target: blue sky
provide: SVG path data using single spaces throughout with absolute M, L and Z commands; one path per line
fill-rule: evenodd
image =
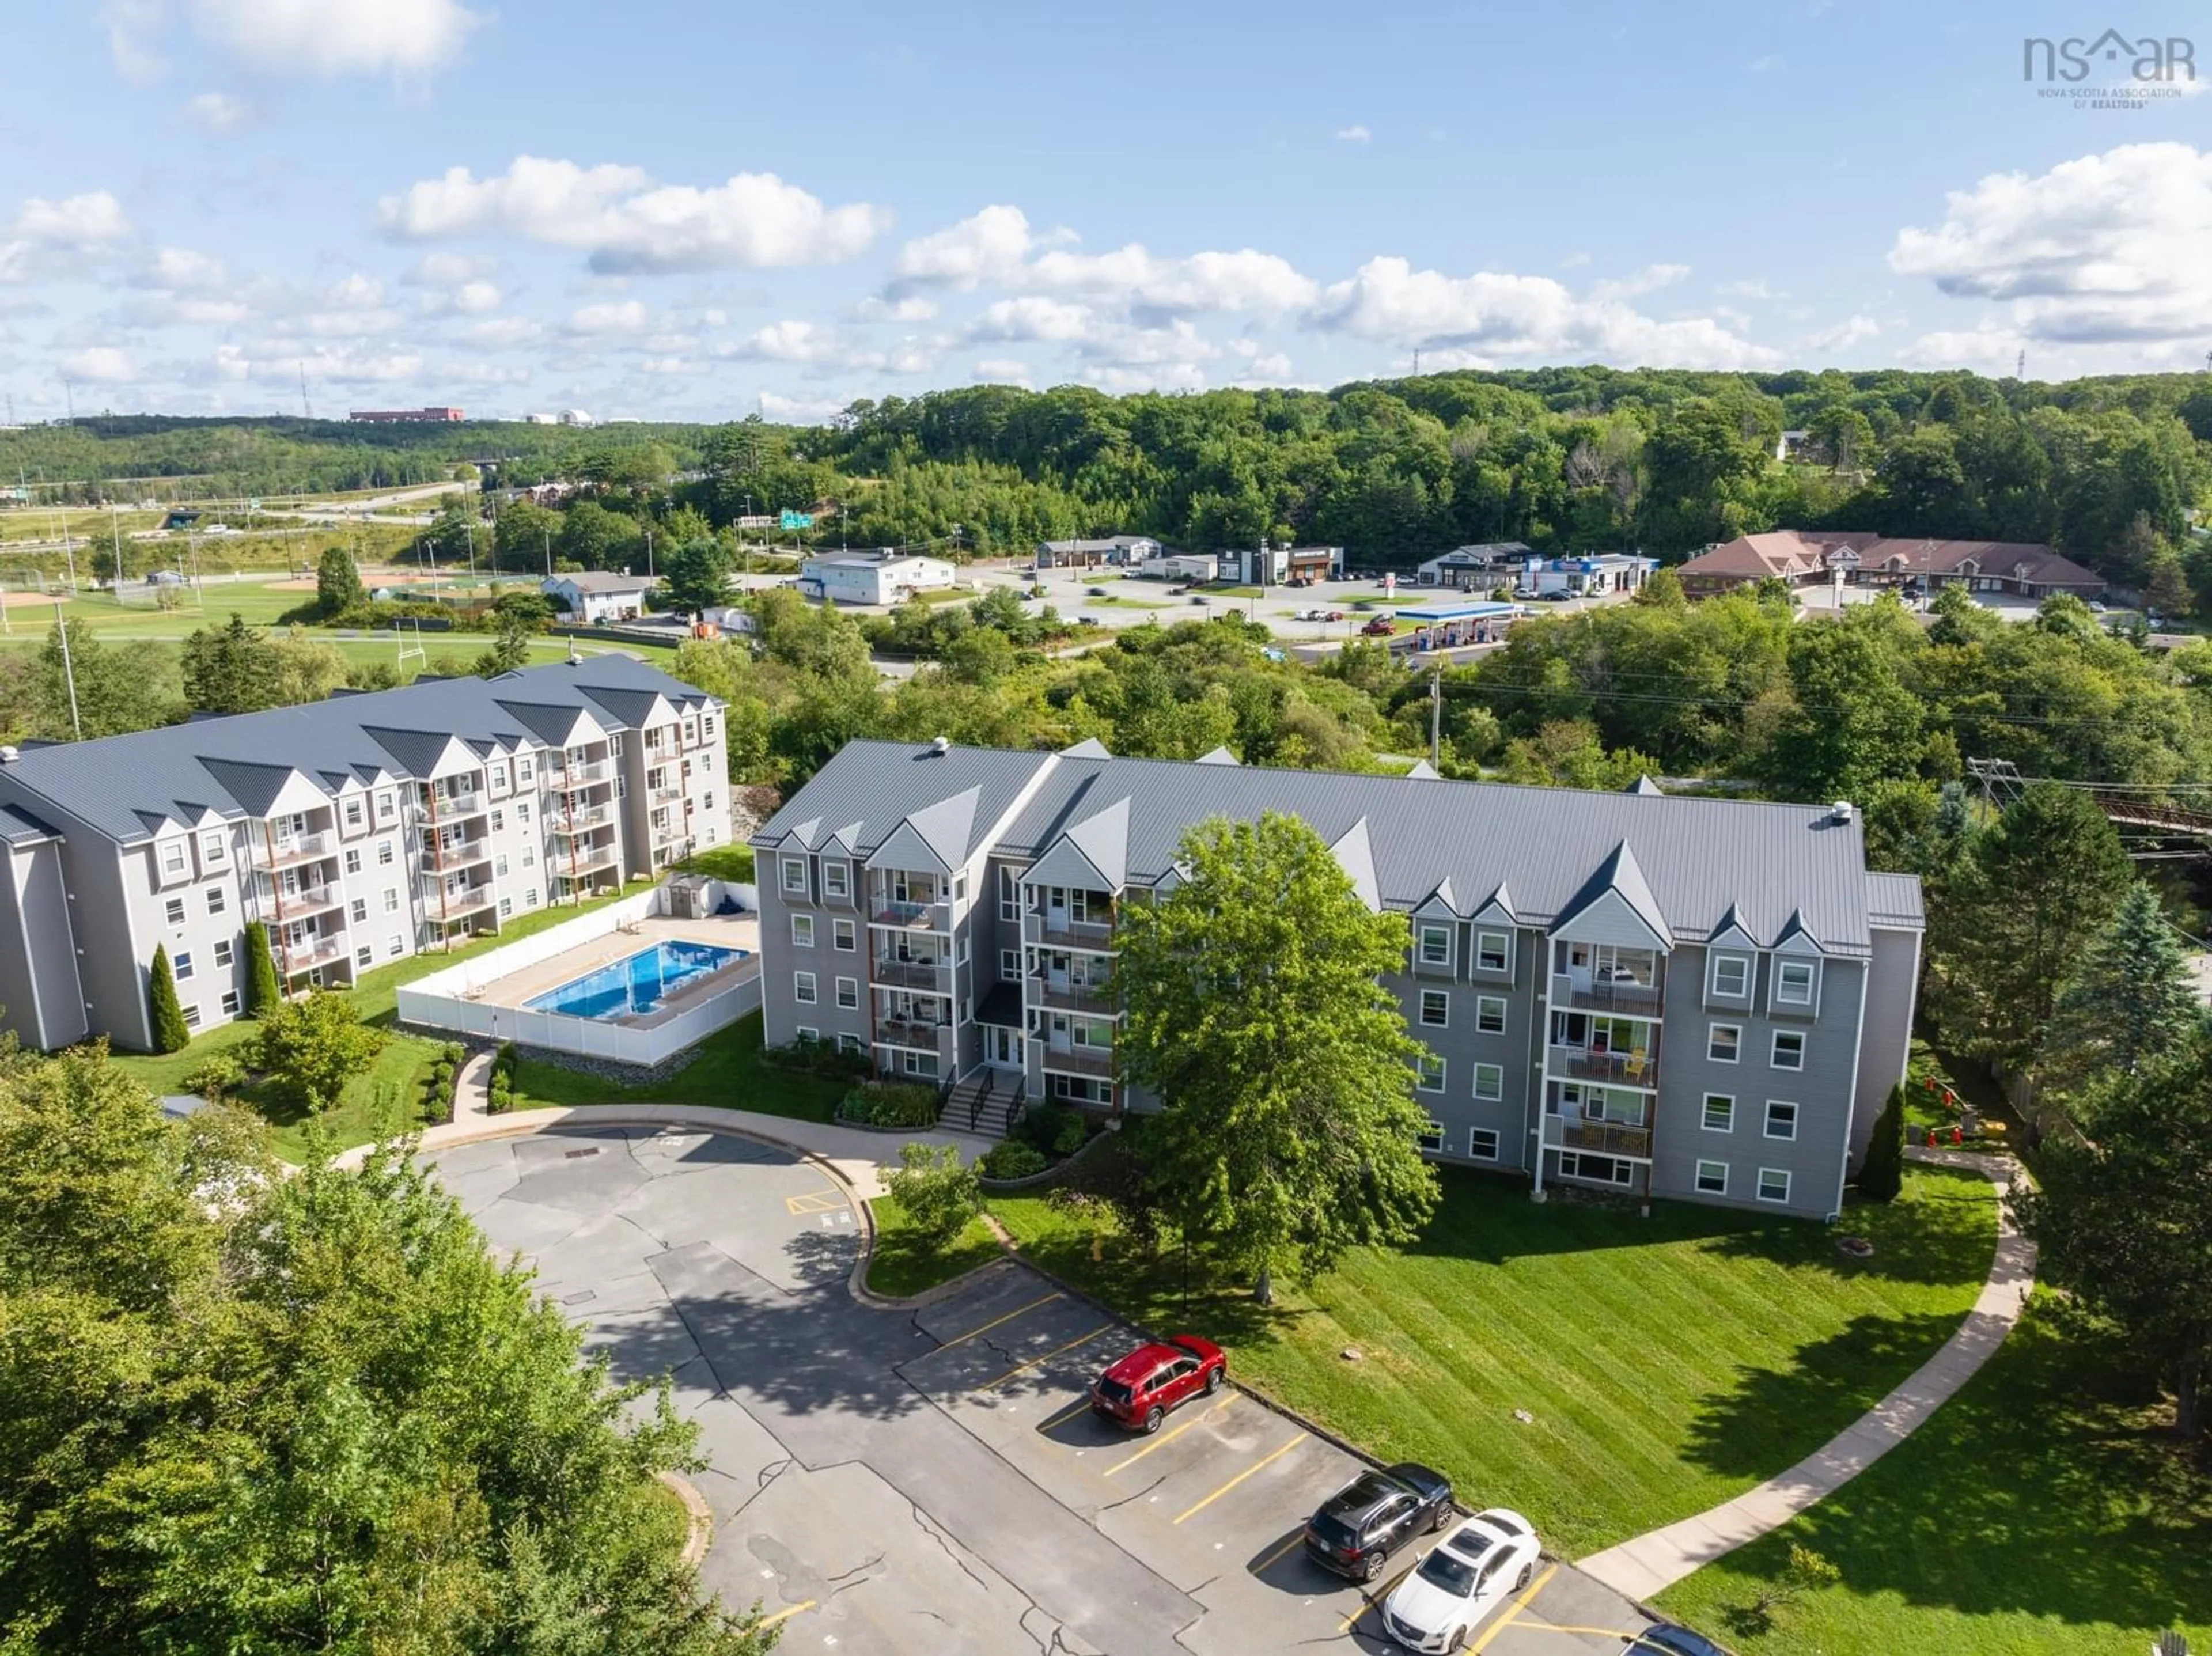
M 318 413 L 441 402 L 489 416 L 580 407 L 599 416 L 819 418 L 852 399 L 988 379 L 1135 389 L 1335 382 L 1424 366 L 1960 367 L 2007 371 L 2023 348 L 2033 376 L 2201 366 L 2212 338 L 2211 22 L 2200 8 L 1865 3 L 1661 6 L 1127 4 L 1114 7 L 805 8 L 472 0 L 109 0 L 103 6 L 16 8 L 0 136 L 0 384 L 22 419 L 103 408 L 185 413 L 297 411 L 301 365 Z M 2132 39 L 2197 36 L 2205 77 L 2148 84 L 2102 59 L 2075 86 L 2023 80 L 2023 37 L 2093 39 L 2111 24 Z

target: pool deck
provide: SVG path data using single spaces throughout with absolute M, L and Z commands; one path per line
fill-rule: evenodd
M 691 980 L 646 1016 L 609 1020 L 631 1028 L 650 1028 L 680 1012 L 699 998 L 760 971 L 758 916 L 746 913 L 695 919 L 649 915 L 637 921 L 634 930 L 612 931 L 489 983 L 470 998 L 486 1005 L 523 1010 L 531 998 L 662 942 L 682 941 L 745 950 L 747 958 Z

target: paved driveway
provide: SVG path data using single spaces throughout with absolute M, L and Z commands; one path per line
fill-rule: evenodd
M 703 1577 L 728 1600 L 781 1617 L 786 1649 L 1196 1656 L 1316 1646 L 1384 1650 L 1372 1607 L 1414 1553 L 1367 1594 L 1308 1565 L 1297 1547 L 1303 1516 L 1358 1469 L 1353 1459 L 1234 1389 L 1188 1405 L 1150 1439 L 1109 1430 L 1082 1405 L 1084 1380 L 1133 1338 L 1127 1329 L 1012 1261 L 978 1274 L 957 1295 L 911 1314 L 864 1307 L 846 1292 L 860 1222 L 843 1191 L 815 1164 L 753 1140 L 680 1128 L 565 1130 L 449 1149 L 433 1158 L 441 1175 L 494 1240 L 537 1261 L 539 1284 L 625 1376 L 672 1374 L 681 1409 L 699 1421 L 711 1469 L 695 1478 L 717 1518 Z M 1506 1656 L 1613 1652 L 1642 1621 L 1619 1596 L 1565 1568 L 1540 1574 L 1520 1608 L 1480 1631 L 1469 1648 Z

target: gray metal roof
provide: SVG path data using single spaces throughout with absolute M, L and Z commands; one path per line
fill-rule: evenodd
M 540 583 L 542 586 L 555 587 L 566 584 L 580 593 L 613 594 L 643 592 L 650 590 L 653 583 L 649 578 L 632 576 L 626 573 L 593 572 L 577 572 L 555 575 Z
M 54 830 L 31 814 L 12 804 L 0 804 L 0 841 L 11 845 L 31 844 L 60 837 Z
M 623 722 L 616 707 L 648 707 L 656 694 L 694 707 L 711 698 L 630 657 L 608 655 L 517 670 L 489 680 L 472 676 L 427 679 L 392 690 L 336 696 L 323 701 L 255 713 L 197 719 L 186 724 L 92 741 L 27 748 L 17 760 L 0 767 L 0 799 L 11 799 L 36 814 L 43 803 L 125 843 L 148 839 L 165 821 L 191 822 L 205 808 L 226 817 L 261 815 L 285 773 L 297 772 L 325 790 L 322 776 L 347 771 L 362 779 L 428 773 L 410 766 L 432 763 L 455 737 L 511 744 L 531 737 L 507 702 L 590 711 L 603 722 Z
M 1888 872 L 1869 872 L 1867 877 L 1869 919 L 1872 925 L 1889 929 L 1925 930 L 1925 914 L 1922 882 L 1917 875 Z
M 1127 883 L 1151 886 L 1169 870 L 1184 831 L 1212 816 L 1252 821 L 1268 810 L 1298 815 L 1334 846 L 1364 818 L 1382 906 L 1410 912 L 1446 882 L 1470 899 L 1510 884 L 1513 910 L 1525 923 L 1547 928 L 1616 852 L 1624 850 L 1675 940 L 1702 943 L 1733 907 L 1745 930 L 1763 943 L 1776 940 L 1794 913 L 1824 949 L 1849 955 L 1868 951 L 1870 888 L 1861 818 L 1835 822 L 1829 805 L 1775 804 L 1690 795 L 1657 796 L 1122 758 L 1103 759 L 955 747 L 941 755 L 910 744 L 855 741 L 830 761 L 755 838 L 770 845 L 798 824 L 861 822 L 863 847 L 872 851 L 908 813 L 972 786 L 983 792 L 974 818 L 979 835 L 1033 779 L 1036 790 L 996 844 L 1011 858 L 1035 860 L 1072 828 L 1126 798 Z

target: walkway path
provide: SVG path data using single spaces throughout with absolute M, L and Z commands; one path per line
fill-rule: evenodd
M 1689 1518 L 1620 1543 L 1581 1561 L 1579 1568 L 1633 1599 L 1645 1600 L 1704 1565 L 1778 1528 L 1851 1479 L 1911 1434 L 1963 1386 L 1997 1348 L 2016 1322 L 2033 1286 L 2035 1259 L 2033 1244 L 2018 1232 L 2002 1203 L 2018 1168 L 2009 1158 L 1913 1148 L 1906 1152 L 1912 1160 L 1980 1172 L 1997 1186 L 2000 1196 L 1998 1240 L 1990 1271 L 1972 1311 L 1949 1340 L 1917 1371 L 1862 1417 L 1798 1465 L 1739 1496 Z

